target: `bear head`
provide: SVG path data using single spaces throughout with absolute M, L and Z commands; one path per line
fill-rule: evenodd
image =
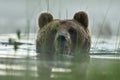
M 36 46 L 36 52 L 39 53 L 43 53 L 52 54 L 56 53 L 65 54 L 72 54 L 74 55 L 76 53 L 84 54 L 89 53 L 90 48 L 91 44 L 91 38 L 88 27 L 88 16 L 86 12 L 82 11 L 75 13 L 73 17 L 73 19 L 59 20 L 61 19 L 53 19 L 53 16 L 49 13 L 42 13 L 39 18 L 38 20 L 39 28 L 37 35 Z

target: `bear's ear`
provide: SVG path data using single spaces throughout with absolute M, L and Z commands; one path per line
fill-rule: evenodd
M 88 22 L 89 24 L 88 20 L 88 16 L 86 12 L 82 11 L 75 13 L 74 18 L 75 20 L 84 26 L 84 28 L 87 28 L 88 26 Z
M 38 19 L 38 22 L 39 28 L 45 27 L 44 26 L 53 20 L 53 16 L 49 13 L 42 13 Z

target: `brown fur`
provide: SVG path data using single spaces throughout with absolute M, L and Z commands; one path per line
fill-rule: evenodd
M 41 29 L 40 28 L 37 35 L 36 46 L 36 52 L 38 53 L 42 53 L 40 54 L 44 53 L 52 55 L 53 54 L 58 50 L 58 51 L 62 50 L 60 51 L 66 51 L 64 52 L 68 54 L 70 53 L 74 53 L 72 54 L 76 53 L 83 54 L 83 53 L 88 55 L 90 49 L 91 43 L 91 38 L 88 27 L 88 17 L 86 13 L 82 11 L 81 12 L 77 12 L 74 16 L 73 19 L 67 20 L 65 20 L 53 19 L 53 16 L 49 13 L 42 13 L 39 18 L 38 22 Z M 57 44 L 58 42 L 57 40 L 62 33 L 63 41 L 65 37 L 65 42 L 64 45 L 62 40 L 61 44 L 63 45 L 62 47 Z M 65 45 L 66 49 L 61 48 L 64 47 Z M 57 48 L 61 47 L 60 48 L 60 49 Z

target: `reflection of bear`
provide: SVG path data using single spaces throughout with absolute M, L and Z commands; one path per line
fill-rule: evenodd
M 49 13 L 42 13 L 39 18 L 38 22 L 39 24 L 39 28 L 40 28 L 37 35 L 36 46 L 36 52 L 38 53 L 38 57 L 42 59 L 45 58 L 45 60 L 53 60 L 54 58 L 54 54 L 64 54 L 76 56 L 73 61 L 79 60 L 78 62 L 89 60 L 89 54 L 88 54 L 90 49 L 91 43 L 91 38 L 88 27 L 88 17 L 86 13 L 82 11 L 80 11 L 74 15 L 73 19 L 64 20 L 54 19 L 53 20 L 53 16 Z

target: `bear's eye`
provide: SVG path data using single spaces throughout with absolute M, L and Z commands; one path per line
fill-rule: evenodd
M 70 28 L 68 32 L 69 32 L 70 35 L 76 35 L 77 33 L 75 29 L 71 28 Z

